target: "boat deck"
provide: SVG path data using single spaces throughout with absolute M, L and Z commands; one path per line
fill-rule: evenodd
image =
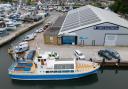
M 25 72 L 34 73 L 36 69 L 36 68 L 34 63 L 31 63 L 33 65 L 29 65 L 31 64 L 29 63 L 24 63 L 27 64 L 28 64 L 28 66 L 26 65 L 19 65 L 17 62 L 17 65 L 13 68 L 15 68 L 14 71 L 16 73 L 27 73 Z
M 77 65 L 76 63 L 76 70 L 78 71 L 87 72 L 95 69 L 97 68 L 92 65 L 88 64 L 82 64 L 78 63 Z

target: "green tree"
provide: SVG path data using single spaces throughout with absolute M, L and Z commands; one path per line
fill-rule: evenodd
M 12 2 L 12 0 L 1 0 L 1 2 Z
M 31 4 L 31 0 L 27 0 L 27 4 Z
M 121 13 L 125 13 L 123 14 L 128 13 L 128 6 L 123 4 L 122 0 L 115 0 L 115 3 L 111 5 L 110 4 L 110 9 L 117 13 L 120 12 Z

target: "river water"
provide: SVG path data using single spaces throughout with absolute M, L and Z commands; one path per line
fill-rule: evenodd
M 8 75 L 8 67 L 11 65 L 12 61 L 7 52 L 7 50 L 10 46 L 10 45 L 15 43 L 21 40 L 22 40 L 25 35 L 30 33 L 34 31 L 36 29 L 41 27 L 42 26 L 37 26 L 39 27 L 34 28 L 30 31 L 18 37 L 14 40 L 0 47 L 0 89 L 128 89 L 128 71 L 127 69 L 123 69 L 117 70 L 109 68 L 101 69 L 99 70 L 97 74 L 92 74 L 94 75 L 87 76 L 83 78 L 71 80 L 57 81 L 25 81 L 11 80 Z

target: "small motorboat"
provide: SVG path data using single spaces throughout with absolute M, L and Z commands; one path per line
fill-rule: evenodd
M 42 28 L 38 29 L 34 32 L 39 33 L 40 33 L 44 31 L 44 30 L 45 29 Z
M 21 42 L 16 46 L 14 46 L 14 51 L 17 53 L 19 53 L 27 51 L 29 48 L 28 42 Z
M 15 26 L 19 26 L 23 24 L 22 23 L 21 21 L 12 20 L 12 21 Z
M 6 22 L 6 28 L 8 31 L 12 30 L 16 30 L 16 27 L 13 22 Z
M 27 41 L 34 40 L 36 36 L 36 33 L 34 33 L 27 35 L 24 39 L 24 41 Z

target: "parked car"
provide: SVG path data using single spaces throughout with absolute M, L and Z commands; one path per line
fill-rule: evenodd
M 79 50 L 74 50 L 74 54 L 77 59 L 80 60 L 85 60 L 85 55 Z
M 98 54 L 99 56 L 109 60 L 114 59 L 120 59 L 120 56 L 118 52 L 112 49 L 104 49 L 106 50 L 102 50 L 98 51 Z

